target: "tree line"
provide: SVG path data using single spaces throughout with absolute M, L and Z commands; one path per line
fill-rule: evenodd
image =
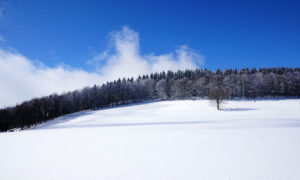
M 100 85 L 96 85 L 78 90 L 58 95 L 54 94 L 47 96 L 26 101 L 14 107 L 8 107 L 0 110 L 0 131 L 6 131 L 10 129 L 17 128 L 23 129 L 55 118 L 64 115 L 84 110 L 95 109 L 151 100 L 184 99 L 188 99 L 196 97 L 203 98 L 209 97 L 219 101 L 215 98 L 224 98 L 228 99 L 235 98 L 279 97 L 300 97 L 300 68 L 265 68 L 255 69 L 257 68 L 229 69 L 212 71 L 205 69 L 188 70 L 175 72 L 171 71 L 140 76 L 136 78 L 126 78 L 120 79 Z

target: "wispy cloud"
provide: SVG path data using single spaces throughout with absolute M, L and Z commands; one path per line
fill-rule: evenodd
M 110 34 L 110 43 L 107 50 L 98 54 L 89 62 L 93 62 L 97 64 L 97 72 L 101 74 L 102 78 L 109 80 L 112 80 L 121 77 L 128 77 L 133 76 L 135 77 L 141 74 L 148 74 L 154 72 L 158 72 L 170 70 L 176 71 L 178 70 L 193 69 L 198 67 L 204 64 L 204 56 L 194 50 L 193 50 L 186 45 L 181 46 L 173 52 L 161 55 L 149 54 L 144 55 L 140 54 L 139 35 L 138 33 L 126 26 L 120 31 L 115 31 Z
M 27 58 L 14 50 L 0 49 L 0 84 L 1 88 L 0 99 L 0 107 L 10 106 L 32 98 L 47 95 L 54 93 L 59 93 L 82 88 L 86 86 L 91 86 L 95 84 L 101 84 L 111 80 L 124 77 L 136 77 L 143 74 L 171 70 L 175 71 L 179 69 L 183 70 L 195 68 L 204 63 L 204 57 L 197 52 L 191 49 L 187 46 L 181 46 L 172 52 L 166 54 L 158 55 L 153 54 L 141 55 L 139 49 L 139 37 L 138 33 L 127 27 L 123 27 L 121 31 L 115 31 L 109 34 L 110 42 L 106 51 L 99 53 L 89 62 L 98 65 L 94 72 L 88 72 L 81 69 L 75 69 L 66 65 L 60 65 L 54 68 L 48 67 L 41 63 L 37 63 Z

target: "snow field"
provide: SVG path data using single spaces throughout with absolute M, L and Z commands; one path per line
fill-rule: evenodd
M 8 133 L 0 133 L 0 179 L 104 179 L 131 180 L 150 179 L 163 180 L 167 179 L 178 180 L 190 179 L 205 180 L 298 180 L 300 176 L 300 100 L 271 100 L 245 101 L 229 101 L 220 112 L 206 100 L 167 101 L 126 106 L 94 111 L 85 111 L 62 117 L 28 130 Z

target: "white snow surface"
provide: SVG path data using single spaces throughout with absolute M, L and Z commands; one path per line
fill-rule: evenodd
M 134 180 L 290 180 L 300 180 L 300 100 L 294 99 L 292 100 L 239 100 L 229 101 L 220 112 L 206 100 L 167 101 L 148 103 L 91 111 L 85 111 L 58 118 L 28 130 L 13 132 L 0 133 L 0 179 L 6 180 L 23 179 L 51 179 L 55 180 L 60 179 Z

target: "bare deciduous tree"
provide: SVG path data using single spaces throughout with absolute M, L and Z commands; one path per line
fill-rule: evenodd
M 228 97 L 228 92 L 226 92 L 226 90 L 222 88 L 218 87 L 213 87 L 215 88 L 211 88 L 209 92 L 209 98 L 212 102 L 216 104 L 218 110 L 220 110 L 220 107 Z
M 218 110 L 220 110 L 220 106 L 224 101 L 224 100 L 228 99 L 229 95 L 230 94 L 227 86 L 224 82 L 224 77 L 221 73 L 217 75 L 212 79 L 212 80 L 209 86 L 210 86 L 210 88 L 208 96 L 211 101 L 216 104 Z

